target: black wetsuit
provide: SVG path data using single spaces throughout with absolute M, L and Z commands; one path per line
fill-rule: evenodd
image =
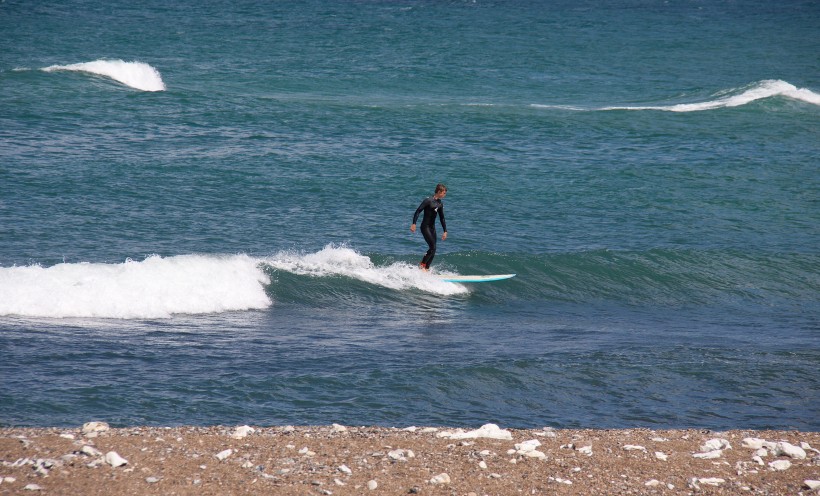
M 421 263 L 425 268 L 429 268 L 435 255 L 436 249 L 436 233 L 435 226 L 436 214 L 439 218 L 444 232 L 447 232 L 444 210 L 442 201 L 433 197 L 428 197 L 423 200 L 415 212 L 412 223 L 416 224 L 420 213 L 424 210 L 424 216 L 421 227 L 421 231 L 429 248 L 422 260 Z

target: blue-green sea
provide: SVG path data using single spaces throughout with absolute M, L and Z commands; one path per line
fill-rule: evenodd
M 815 1 L 710 0 L 230 1 L 0 1 L 0 426 L 74 426 L 96 419 L 116 425 L 417 425 L 589 428 L 820 429 L 820 5 Z M 415 209 L 439 182 L 446 184 L 447 241 L 439 241 L 432 274 L 417 269 L 427 244 L 409 229 Z M 441 281 L 440 274 L 511 274 L 513 280 L 469 285 Z

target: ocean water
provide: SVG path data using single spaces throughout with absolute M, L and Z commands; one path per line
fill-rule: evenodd
M 476 425 L 491 421 L 507 427 L 656 427 L 820 429 L 820 6 L 815 2 L 661 0 L 563 1 L 160 2 L 7 0 L 0 3 L 0 426 L 69 426 L 100 419 L 118 425 L 227 424 Z M 445 283 L 415 268 L 427 246 L 409 227 L 415 208 L 439 181 L 447 184 L 448 240 L 439 243 L 435 272 L 465 274 L 516 273 L 514 280 L 476 285 Z

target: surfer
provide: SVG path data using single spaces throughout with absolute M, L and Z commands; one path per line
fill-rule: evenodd
M 419 265 L 421 269 L 425 271 L 429 269 L 435 255 L 436 249 L 436 237 L 435 222 L 437 214 L 443 229 L 442 241 L 447 240 L 447 230 L 442 199 L 446 196 L 447 188 L 444 184 L 440 183 L 436 185 L 435 191 L 433 196 L 424 199 L 416 210 L 414 214 L 412 223 L 410 228 L 411 233 L 416 231 L 416 223 L 421 212 L 424 212 L 421 228 L 424 238 L 428 245 L 428 250 Z

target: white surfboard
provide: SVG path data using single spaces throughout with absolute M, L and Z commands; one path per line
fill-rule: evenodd
M 443 281 L 461 283 L 470 283 L 489 282 L 509 279 L 515 276 L 517 274 L 499 274 L 495 275 L 443 275 L 439 276 Z

